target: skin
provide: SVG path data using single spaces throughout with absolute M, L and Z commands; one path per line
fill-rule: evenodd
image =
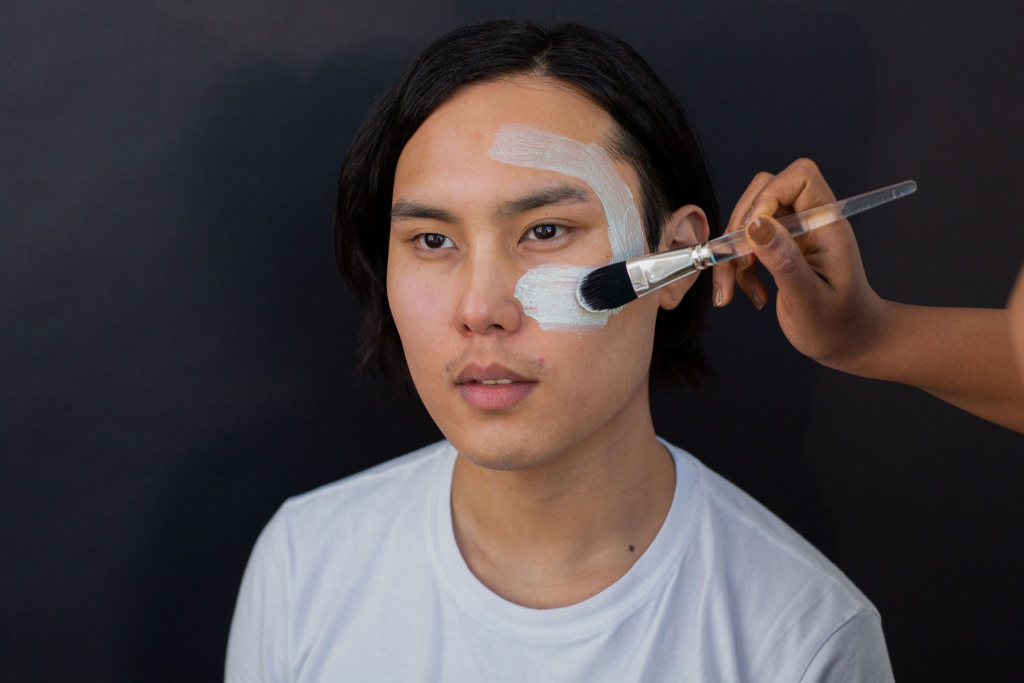
M 1010 320 L 1011 339 L 1022 378 L 1024 378 L 1024 266 L 1022 266 L 1017 278 L 1016 283 L 1008 301 L 1007 309 Z
M 604 266 L 612 256 L 603 207 L 587 183 L 560 174 L 505 164 L 487 157 L 496 129 L 507 123 L 523 124 L 588 143 L 603 144 L 614 122 L 607 113 L 571 85 L 548 79 L 520 77 L 459 87 L 422 125 L 405 146 L 397 164 L 392 203 L 415 201 L 451 211 L 455 222 L 410 217 L 392 220 L 387 269 L 388 298 L 416 389 L 437 426 L 458 451 L 452 485 L 452 514 L 456 540 L 470 570 L 495 593 L 522 606 L 545 608 L 572 605 L 596 594 L 625 574 L 658 533 L 670 507 L 676 480 L 671 456 L 655 437 L 648 401 L 648 379 L 657 309 L 676 307 L 694 281 L 690 278 L 626 307 L 604 326 L 577 332 L 543 331 L 513 296 L 517 280 L 531 267 L 551 263 Z M 537 382 L 532 392 L 516 405 L 498 410 L 484 410 L 467 403 L 453 382 L 460 371 L 470 361 L 485 366 L 496 361 Z M 588 191 L 588 202 L 547 205 L 507 218 L 496 215 L 495 206 L 550 184 L 569 182 Z M 688 204 L 674 212 L 665 227 L 660 249 L 676 248 L 707 239 L 708 223 L 702 209 Z M 635 197 L 640 197 L 635 171 L 625 162 L 615 166 Z M 555 224 L 572 230 L 537 240 L 535 227 Z
M 777 175 L 758 173 L 736 206 L 726 232 L 744 229 L 755 254 L 714 268 L 714 305 L 725 306 L 732 300 L 734 285 L 739 284 L 760 311 L 767 299 L 767 291 L 757 275 L 756 263 L 761 262 L 772 274 L 778 288 L 776 311 L 782 330 L 797 350 L 826 366 L 863 377 L 899 382 L 915 386 L 984 419 L 1024 434 L 1024 369 L 1024 325 L 1024 274 L 1019 279 L 1008 310 L 912 306 L 886 300 L 877 295 L 867 281 L 857 244 L 848 219 L 794 238 L 774 219 L 836 200 L 816 165 L 810 159 L 799 159 Z M 767 221 L 761 239 L 753 223 L 759 216 Z

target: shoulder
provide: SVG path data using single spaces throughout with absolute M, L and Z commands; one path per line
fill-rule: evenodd
M 268 524 L 282 527 L 281 534 L 300 547 L 307 543 L 321 544 L 332 538 L 351 542 L 373 529 L 396 519 L 404 513 L 427 504 L 427 497 L 438 468 L 451 449 L 449 442 L 443 440 L 391 459 L 367 469 L 286 499 Z
M 434 473 L 443 456 L 450 448 L 449 442 L 442 440 L 301 494 L 290 497 L 283 503 L 282 508 L 287 517 L 308 523 L 312 523 L 335 518 L 339 514 L 357 511 L 361 517 L 394 509 L 394 503 L 399 500 L 408 500 L 411 492 L 426 489 L 432 481 L 425 475 Z
M 689 453 L 677 448 L 683 457 L 691 461 L 696 469 L 696 488 L 698 492 L 698 511 L 702 517 L 698 523 L 714 526 L 720 548 L 731 554 L 750 557 L 755 555 L 767 574 L 769 568 L 785 570 L 788 576 L 800 577 L 806 582 L 818 583 L 824 588 L 834 588 L 851 604 L 877 614 L 875 607 L 847 576 L 822 553 L 798 533 L 750 495 L 702 463 Z
M 806 663 L 835 633 L 853 633 L 856 629 L 842 628 L 851 623 L 873 627 L 880 638 L 880 615 L 874 605 L 840 569 L 803 537 L 751 496 L 682 449 L 666 444 L 675 451 L 677 462 L 688 463 L 694 468 L 695 479 L 690 554 L 716 584 L 714 592 L 722 602 L 715 614 L 727 614 L 734 632 L 748 643 L 750 660 L 770 668 L 767 663 L 783 656 Z M 850 642 L 845 638 L 833 642 Z

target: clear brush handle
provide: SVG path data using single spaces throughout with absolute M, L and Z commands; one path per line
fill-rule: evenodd
M 916 182 L 909 180 L 900 183 L 779 218 L 775 219 L 787 229 L 794 237 L 843 219 L 913 193 L 917 188 Z M 746 238 L 745 228 L 712 240 L 705 245 L 711 253 L 712 264 L 722 263 L 750 253 L 752 250 Z

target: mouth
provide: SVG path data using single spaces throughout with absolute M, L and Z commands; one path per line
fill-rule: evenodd
M 496 410 L 510 407 L 523 400 L 531 393 L 537 382 L 522 375 L 501 364 L 495 363 L 484 367 L 474 364 L 467 365 L 459 374 L 455 383 L 462 396 L 470 405 L 483 410 Z

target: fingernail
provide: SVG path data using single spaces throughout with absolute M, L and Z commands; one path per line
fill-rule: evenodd
M 752 294 L 752 300 L 757 310 L 761 310 L 764 305 L 764 303 L 759 296 L 755 293 L 756 294 Z
M 716 284 L 714 287 L 714 307 L 720 307 L 722 303 L 722 294 L 720 289 Z
M 772 224 L 767 220 L 763 218 L 759 218 L 749 224 L 746 229 L 748 234 L 754 242 L 762 246 L 769 244 L 775 236 L 775 230 Z

